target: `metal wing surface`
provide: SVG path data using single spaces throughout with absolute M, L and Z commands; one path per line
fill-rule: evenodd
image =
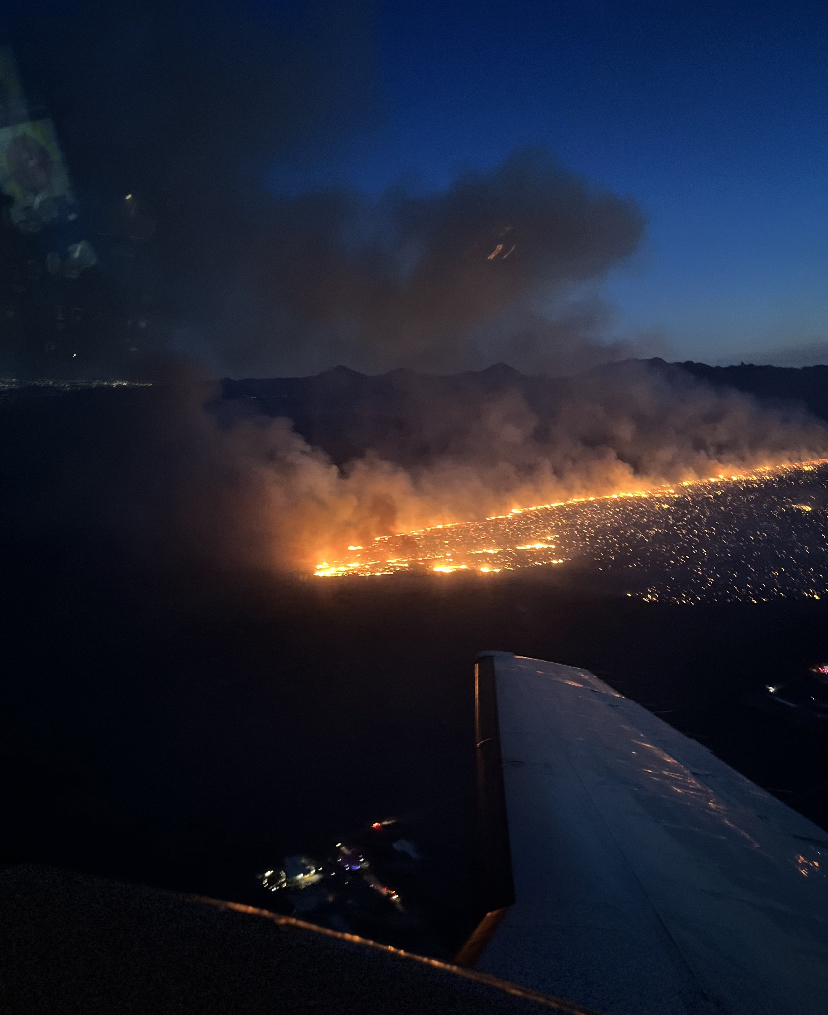
M 824 1013 L 828 992 L 826 957 L 828 938 L 828 835 L 685 736 L 584 670 L 503 653 L 484 653 L 478 658 L 479 684 L 485 669 L 494 685 L 515 899 L 480 956 L 477 969 L 609 1013 L 743 1013 L 747 1015 Z

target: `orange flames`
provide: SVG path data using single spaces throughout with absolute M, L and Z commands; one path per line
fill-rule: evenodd
M 638 479 L 636 487 L 617 489 L 613 492 L 578 496 L 525 507 L 514 506 L 506 514 L 490 515 L 483 521 L 441 521 L 436 524 L 404 529 L 391 535 L 374 536 L 369 543 L 352 543 L 317 563 L 312 573 L 319 577 L 351 575 L 372 576 L 402 571 L 443 574 L 462 571 L 487 575 L 524 566 L 562 564 L 566 558 L 552 554 L 556 547 L 553 537 L 525 541 L 525 530 L 520 540 L 509 541 L 509 521 L 532 512 L 550 512 L 573 504 L 639 498 L 654 498 L 666 501 L 681 495 L 689 488 L 701 488 L 709 484 L 736 482 L 756 482 L 794 470 L 813 471 L 819 466 L 828 463 L 828 459 L 817 459 L 802 463 L 764 466 L 737 472 L 725 471 L 703 479 L 688 479 L 672 484 L 659 483 L 642 489 Z M 504 545 L 491 546 L 492 538 L 496 531 Z

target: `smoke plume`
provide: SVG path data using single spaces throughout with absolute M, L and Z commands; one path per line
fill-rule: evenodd
M 547 151 L 519 151 L 491 172 L 462 174 L 443 192 L 418 196 L 393 190 L 374 202 L 348 192 L 308 194 L 272 203 L 250 251 L 249 277 L 256 279 L 253 294 L 261 318 L 233 346 L 236 365 L 277 360 L 310 371 L 309 352 L 321 367 L 340 363 L 375 372 L 403 366 L 440 372 L 479 367 L 500 359 L 546 371 L 566 365 L 584 366 L 600 347 L 600 359 L 617 358 L 604 338 L 609 310 L 595 290 L 605 275 L 636 248 L 643 230 L 643 215 L 633 203 L 591 186 L 558 165 Z
M 794 407 L 768 407 L 743 394 L 698 383 L 677 368 L 630 362 L 557 383 L 506 373 L 436 378 L 402 372 L 382 379 L 396 386 L 396 416 L 390 421 L 377 397 L 377 430 L 364 424 L 359 449 L 340 463 L 296 433 L 291 421 L 250 410 L 250 400 L 222 400 L 202 374 L 189 372 L 150 390 L 141 406 L 120 418 L 123 457 L 105 485 L 107 538 L 161 560 L 184 555 L 224 565 L 306 571 L 351 543 L 434 524 L 473 519 L 579 495 L 597 495 L 824 456 L 828 453 L 828 427 Z M 371 407 L 365 396 L 353 405 L 363 416 Z M 353 425 L 347 413 L 339 417 L 335 432 Z M 79 455 L 93 457 L 97 434 Z
M 211 4 L 151 2 L 131 8 L 86 0 L 55 6 L 50 19 L 28 4 L 5 15 L 27 84 L 55 117 L 79 195 L 102 235 L 114 197 L 131 191 L 150 209 L 141 269 L 133 280 L 155 313 L 161 351 L 177 350 L 224 374 L 266 376 L 316 373 L 338 364 L 388 375 L 355 382 L 347 370 L 324 375 L 300 408 L 309 426 L 259 413 L 243 400 L 222 400 L 200 371 L 166 376 L 142 395 L 106 403 L 105 414 L 66 422 L 72 438 L 50 490 L 15 521 L 28 532 L 70 523 L 153 558 L 181 554 L 235 564 L 306 568 L 347 543 L 435 523 L 483 517 L 514 507 L 826 454 L 826 427 L 794 409 L 765 407 L 747 396 L 696 383 L 680 371 L 614 362 L 652 349 L 654 341 L 613 339 L 612 308 L 600 297 L 602 281 L 637 250 L 645 224 L 635 203 L 584 182 L 543 150 L 518 151 L 490 171 L 464 172 L 441 193 L 392 190 L 373 200 L 345 189 L 286 196 L 272 193 L 267 182 L 275 161 L 334 149 L 345 133 L 363 131 L 374 116 L 370 5 L 298 5 L 293 13 L 251 0 Z M 539 376 L 525 378 L 506 368 L 449 376 L 452 371 L 481 369 L 502 361 Z M 65 435 L 57 426 L 54 444 L 32 454 L 50 461 Z
M 340 363 L 374 373 L 402 366 L 441 372 L 481 368 L 500 359 L 532 372 L 567 373 L 654 347 L 610 339 L 612 310 L 600 297 L 600 282 L 635 250 L 643 232 L 643 215 L 633 202 L 587 184 L 542 150 L 518 151 L 491 171 L 461 173 L 443 192 L 413 193 L 396 187 L 372 200 L 347 188 L 282 196 L 270 187 L 274 168 L 297 163 L 320 165 L 348 138 L 369 144 L 385 104 L 374 70 L 372 6 L 300 3 L 280 9 L 251 0 L 208 4 L 148 2 L 137 8 L 80 0 L 57 6 L 46 21 L 36 6 L 24 4 L 5 15 L 7 36 L 16 48 L 28 91 L 53 115 L 102 265 L 144 309 L 157 347 L 199 359 L 220 374 L 259 376 L 314 373 Z M 107 245 L 125 193 L 143 215 L 144 236 L 127 259 Z

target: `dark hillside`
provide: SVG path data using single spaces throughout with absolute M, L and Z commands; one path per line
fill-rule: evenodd
M 668 412 L 674 403 L 673 392 L 684 399 L 691 390 L 702 400 L 711 388 L 718 394 L 737 391 L 755 398 L 763 406 L 780 411 L 788 418 L 809 413 L 828 422 L 828 365 L 800 369 L 746 365 L 714 368 L 700 363 L 671 364 L 657 358 L 610 363 L 574 377 L 554 378 L 525 375 L 502 363 L 481 371 L 446 375 L 430 375 L 402 369 L 371 376 L 340 366 L 311 377 L 232 380 L 223 380 L 224 398 L 248 403 L 254 412 L 289 417 L 305 440 L 321 448 L 340 464 L 370 450 L 407 467 L 445 453 L 460 432 L 495 412 L 507 422 L 517 420 L 518 425 L 534 424 L 534 437 L 544 441 L 546 434 L 560 428 L 561 416 L 570 417 L 576 407 L 589 401 L 603 413 L 632 413 L 643 391 L 645 406 L 660 398 Z
M 802 403 L 815 415 L 828 421 L 828 365 L 818 365 L 800 368 L 793 368 L 748 364 L 725 366 L 713 366 L 689 361 L 678 365 L 687 373 L 714 386 L 729 386 L 762 399 L 792 401 Z

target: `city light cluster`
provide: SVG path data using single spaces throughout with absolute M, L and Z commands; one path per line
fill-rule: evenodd
M 0 393 L 15 391 L 27 388 L 58 391 L 73 391 L 97 388 L 128 388 L 151 387 L 151 382 L 142 382 L 117 379 L 85 380 L 61 380 L 43 379 L 23 380 L 16 378 L 0 378 Z

